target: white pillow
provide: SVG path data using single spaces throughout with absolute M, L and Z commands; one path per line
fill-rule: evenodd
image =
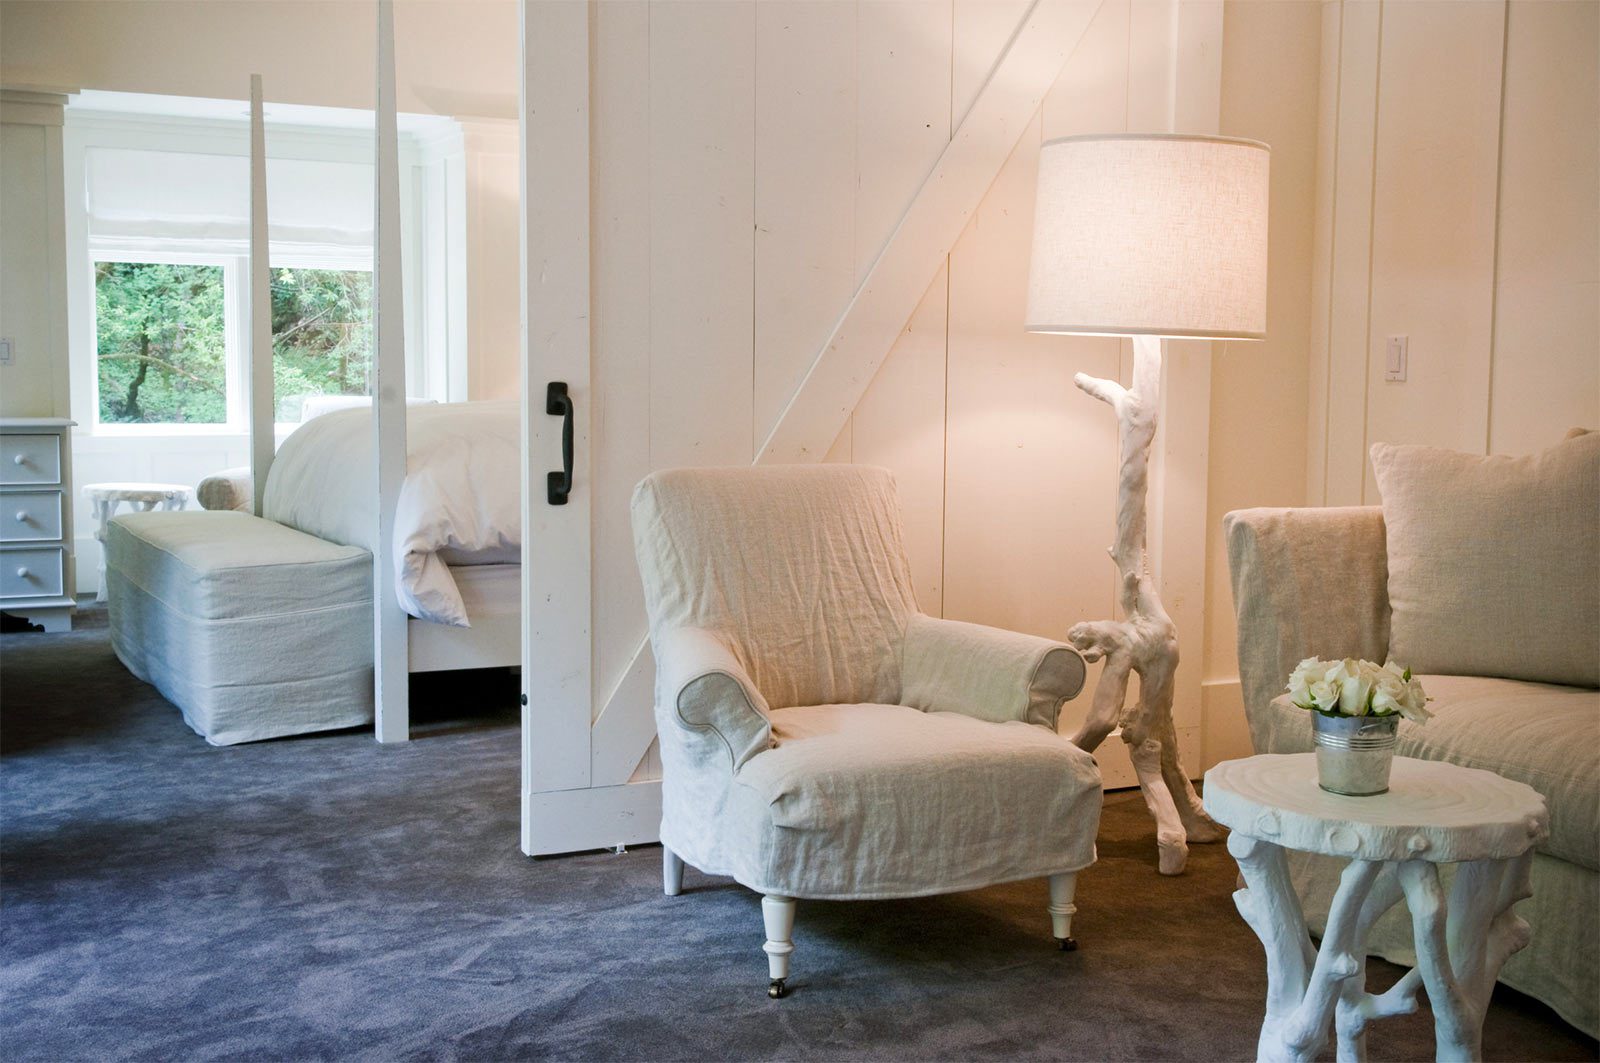
M 1489 676 L 1592 687 L 1600 686 L 1600 433 L 1575 431 L 1559 445 L 1529 457 L 1477 456 L 1424 446 L 1379 444 L 1371 447 L 1371 459 L 1382 499 L 1386 531 L 1391 618 L 1390 658 L 1421 673 Z

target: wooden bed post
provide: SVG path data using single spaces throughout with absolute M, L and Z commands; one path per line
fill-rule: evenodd
M 249 287 L 249 334 L 245 392 L 250 443 L 250 464 L 253 488 L 252 512 L 263 517 L 263 501 L 269 470 L 275 455 L 274 412 L 275 405 L 271 319 L 269 245 L 267 210 L 263 91 L 261 74 L 252 74 L 250 94 L 250 149 L 251 181 Z
M 395 510 L 407 467 L 405 354 L 400 229 L 398 138 L 395 90 L 393 0 L 378 0 L 377 47 L 374 270 L 373 283 L 374 354 L 371 369 L 377 522 L 373 555 L 375 734 L 379 742 L 403 742 L 409 740 L 409 672 L 408 615 L 399 607 L 394 549 Z

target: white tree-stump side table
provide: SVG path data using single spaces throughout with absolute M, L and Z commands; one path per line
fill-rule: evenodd
M 108 526 L 120 503 L 128 503 L 137 511 L 166 510 L 180 510 L 186 507 L 193 491 L 185 485 L 156 483 L 107 482 L 84 485 L 83 492 L 93 506 L 96 523 L 95 538 L 101 544 L 97 602 L 107 602 L 104 545 Z
M 1418 985 L 1426 986 L 1434 1014 L 1438 1060 L 1480 1059 L 1483 1017 L 1500 968 L 1529 941 L 1529 925 L 1512 911 L 1514 903 L 1531 895 L 1529 872 L 1533 848 L 1549 831 L 1544 799 L 1529 787 L 1484 770 L 1408 758 L 1395 758 L 1388 794 L 1351 798 L 1319 789 L 1314 753 L 1258 756 L 1220 763 L 1205 775 L 1204 806 L 1214 819 L 1232 829 L 1228 844 L 1247 885 L 1233 895 L 1239 910 L 1265 947 L 1268 978 L 1266 1013 L 1258 1044 L 1258 1060 L 1314 1060 L 1335 1025 L 1338 1060 L 1365 1060 L 1367 1026 L 1375 1018 L 1414 1012 Z M 1373 922 L 1403 898 L 1411 912 L 1419 964 L 1380 996 L 1365 991 L 1366 939 Z M 1349 859 L 1332 902 L 1320 950 L 1313 947 L 1286 861 L 1287 848 Z M 1443 893 L 1438 864 L 1459 863 L 1448 901 Z

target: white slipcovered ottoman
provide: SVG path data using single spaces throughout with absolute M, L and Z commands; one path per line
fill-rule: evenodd
M 371 556 L 365 550 L 337 545 L 251 514 L 231 511 L 129 513 L 112 520 L 105 543 L 112 646 L 124 665 L 181 709 L 185 722 L 215 746 L 371 723 L 373 716 Z

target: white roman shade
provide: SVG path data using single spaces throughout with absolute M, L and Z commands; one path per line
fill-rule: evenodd
M 248 156 L 94 147 L 86 151 L 86 196 L 91 237 L 130 238 L 190 243 L 197 241 L 248 241 L 250 180 Z M 373 181 L 371 164 L 297 159 L 268 160 L 268 212 L 271 242 L 370 252 L 373 241 Z
M 1266 330 L 1268 146 L 1254 141 L 1207 136 L 1133 134 L 1061 138 L 1047 142 L 1041 149 L 1026 324 L 1030 332 L 1261 339 Z

